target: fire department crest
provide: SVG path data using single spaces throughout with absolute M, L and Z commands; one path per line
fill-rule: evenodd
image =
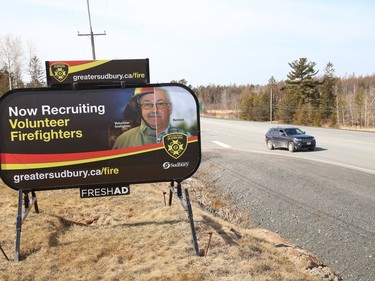
M 188 144 L 188 137 L 186 134 L 178 133 L 172 133 L 164 136 L 163 139 L 164 148 L 169 155 L 174 158 L 177 159 L 185 152 Z
M 50 71 L 52 75 L 57 81 L 62 82 L 65 80 L 68 75 L 69 71 L 69 65 L 64 63 L 56 63 L 50 66 Z

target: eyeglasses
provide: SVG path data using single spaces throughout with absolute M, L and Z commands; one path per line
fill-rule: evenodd
M 163 102 L 158 102 L 154 104 L 154 103 L 145 102 L 145 103 L 139 105 L 143 108 L 143 109 L 148 110 L 152 109 L 155 105 L 157 109 L 163 109 L 168 105 L 171 103 Z

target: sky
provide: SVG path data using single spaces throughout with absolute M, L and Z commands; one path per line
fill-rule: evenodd
M 316 63 L 315 70 L 319 70 L 318 75 L 323 75 L 327 63 L 332 62 L 337 77 L 375 75 L 375 1 L 329 0 L 181 0 L 81 0 L 11 0 L 2 5 L 0 12 L 0 39 L 9 35 L 20 38 L 27 56 L 31 46 L 36 56 L 43 62 L 61 60 L 93 60 L 92 47 L 90 36 L 78 36 L 78 34 L 90 34 L 90 23 L 88 13 L 89 4 L 92 30 L 94 34 L 107 34 L 94 36 L 96 59 L 150 59 L 150 83 L 162 83 L 184 79 L 192 86 L 217 85 L 242 85 L 253 84 L 266 85 L 272 76 L 276 81 L 287 80 L 287 74 L 292 70 L 288 63 L 304 58 Z

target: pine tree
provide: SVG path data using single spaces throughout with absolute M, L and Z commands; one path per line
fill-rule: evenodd
M 253 120 L 254 115 L 253 107 L 254 109 L 254 96 L 251 92 L 250 94 L 245 94 L 242 99 L 241 101 L 240 108 L 240 118 L 244 120 Z
M 335 71 L 331 62 L 328 62 L 324 70 L 325 74 L 324 73 L 323 80 L 321 89 L 320 110 L 322 119 L 331 120 L 334 114 L 335 110 L 335 101 L 336 103 L 335 90 L 337 79 L 334 73 Z M 331 125 L 333 125 L 332 123 L 331 121 Z
M 292 69 L 287 76 L 286 84 L 284 91 L 283 101 L 280 103 L 284 106 L 278 108 L 278 116 L 282 116 L 284 120 L 293 120 L 299 123 L 304 123 L 306 122 L 299 119 L 305 115 L 306 108 L 312 111 L 307 116 L 311 116 L 312 112 L 319 106 L 319 95 L 318 88 L 319 82 L 313 77 L 319 72 L 315 70 L 316 62 L 307 62 L 307 58 L 301 58 L 288 64 Z M 308 107 L 304 106 L 308 103 Z
M 27 87 L 41 87 L 47 85 L 44 81 L 44 77 L 45 77 L 44 73 L 44 69 L 41 64 L 39 58 L 38 59 L 35 55 L 30 58 L 30 59 L 28 67 L 28 73 L 30 76 L 31 80 L 27 85 Z

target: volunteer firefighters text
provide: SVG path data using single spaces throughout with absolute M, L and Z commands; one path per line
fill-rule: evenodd
M 79 139 L 83 137 L 83 133 L 82 130 L 63 130 L 62 126 L 66 128 L 70 125 L 70 118 L 53 119 L 46 117 L 47 118 L 35 119 L 30 117 L 38 115 L 52 115 L 91 114 L 97 114 L 101 115 L 105 114 L 105 106 L 103 105 L 77 104 L 79 105 L 74 106 L 52 107 L 48 105 L 43 105 L 39 108 L 20 108 L 17 106 L 13 107 L 9 107 L 9 117 L 14 117 L 8 120 L 11 128 L 10 137 L 11 142 L 18 141 L 39 141 L 50 142 L 51 140 L 72 139 Z M 48 130 L 41 130 L 44 128 L 55 128 Z M 18 117 L 29 117 L 31 118 L 20 119 Z

